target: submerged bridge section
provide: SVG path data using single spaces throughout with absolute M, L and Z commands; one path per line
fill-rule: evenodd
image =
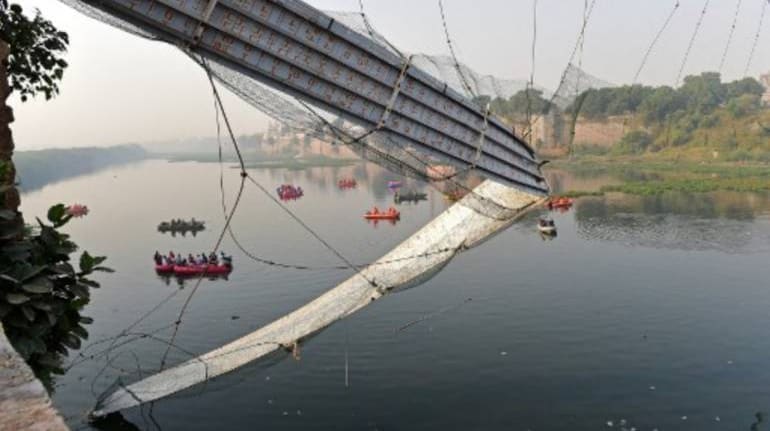
M 128 22 L 161 39 L 213 60 L 233 70 L 251 77 L 268 86 L 341 117 L 368 130 L 383 134 L 396 146 L 417 151 L 466 169 L 472 168 L 489 178 L 536 195 L 547 194 L 547 187 L 532 149 L 484 109 L 426 73 L 411 65 L 410 58 L 401 56 L 299 0 L 79 0 L 121 20 Z

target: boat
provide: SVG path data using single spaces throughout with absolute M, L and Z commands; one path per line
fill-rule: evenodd
M 338 188 L 341 189 L 349 189 L 356 188 L 357 186 L 357 182 L 355 179 L 351 178 L 346 178 L 348 179 L 340 179 L 338 182 Z
M 173 270 L 174 274 L 182 276 L 207 275 L 216 275 L 229 274 L 232 270 L 232 266 L 228 265 L 215 265 L 206 264 L 202 265 L 174 265 Z
M 542 233 L 550 235 L 556 233 L 556 227 L 554 221 L 540 218 L 542 219 L 539 219 L 537 229 Z
M 277 187 L 276 191 L 280 199 L 285 201 L 288 200 L 296 200 L 304 196 L 304 192 L 302 188 L 287 184 L 284 184 L 278 187 Z
M 394 189 L 402 187 L 403 183 L 401 181 L 395 180 L 390 180 L 392 181 L 388 181 L 387 186 L 388 188 L 393 189 Z
M 417 202 L 423 200 L 427 200 L 427 194 L 425 193 L 417 192 L 412 190 L 404 193 L 397 191 L 394 196 L 394 202 L 398 204 L 405 201 Z
M 166 221 L 162 222 L 158 225 L 157 230 L 164 233 L 167 232 L 185 232 L 190 231 L 194 232 L 201 231 L 205 229 L 205 225 L 203 221 L 199 221 L 194 218 L 188 221 L 180 219 L 174 219 L 170 221 Z
M 368 211 L 364 214 L 364 218 L 370 220 L 396 220 L 400 219 L 400 212 L 393 208 L 392 207 L 385 211 L 381 212 L 375 207 L 372 211 Z
M 156 272 L 159 273 L 166 274 L 175 272 L 174 271 L 174 266 L 176 265 L 170 264 L 156 264 L 155 267 Z
M 572 198 L 566 197 L 553 197 L 547 202 L 547 207 L 552 210 L 557 209 L 567 209 L 571 208 L 574 202 Z

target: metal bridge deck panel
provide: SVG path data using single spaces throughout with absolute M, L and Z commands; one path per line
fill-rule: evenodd
M 397 145 L 440 157 L 462 167 L 471 165 L 490 178 L 541 194 L 548 192 L 532 150 L 496 119 L 486 118 L 479 108 L 443 83 L 413 66 L 408 67 L 392 107 L 389 102 L 406 60 L 301 1 L 294 0 L 216 0 L 208 17 L 206 12 L 211 0 L 80 0 L 138 26 L 163 39 L 220 62 L 261 82 L 369 129 L 376 127 L 389 109 L 390 113 L 381 130 Z

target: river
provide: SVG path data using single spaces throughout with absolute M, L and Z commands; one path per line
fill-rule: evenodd
M 641 197 L 616 194 L 580 199 L 571 211 L 552 214 L 559 229 L 556 239 L 545 239 L 535 231 L 536 213 L 480 246 L 462 254 L 433 279 L 416 288 L 396 293 L 319 333 L 301 347 L 299 360 L 284 352 L 144 408 L 123 412 L 124 421 L 99 424 L 100 429 L 195 430 L 211 429 L 480 430 L 725 430 L 764 428 L 755 415 L 770 409 L 770 336 L 770 195 L 719 192 L 707 194 L 669 194 Z M 84 313 L 94 319 L 81 352 L 85 357 L 102 351 L 110 343 L 88 344 L 115 335 L 162 302 L 161 306 L 131 332 L 146 333 L 173 323 L 195 284 L 156 276 L 150 257 L 155 250 L 199 253 L 211 249 L 223 227 L 218 164 L 149 160 L 59 182 L 21 196 L 28 222 L 57 202 L 87 204 L 91 214 L 66 226 L 76 242 L 89 252 L 106 256 L 115 273 L 98 276 L 103 288 L 94 291 Z M 333 255 L 253 185 L 248 184 L 232 227 L 235 235 L 249 253 L 271 261 L 315 267 L 307 270 L 287 269 L 250 260 L 226 235 L 222 248 L 233 255 L 235 269 L 228 279 L 205 280 L 192 298 L 169 358 L 172 363 L 202 353 L 243 335 L 313 299 L 350 275 Z M 357 263 L 371 262 L 437 215 L 449 204 L 436 189 L 407 181 L 407 186 L 428 192 L 428 201 L 401 205 L 401 222 L 369 224 L 360 215 L 374 204 L 383 208 L 393 203 L 386 182 L 398 178 L 373 166 L 364 164 L 338 168 L 253 170 L 254 177 L 271 191 L 284 182 L 302 186 L 306 196 L 284 204 L 349 259 Z M 147 337 L 113 350 L 109 356 L 81 362 L 57 379 L 53 399 L 73 429 L 87 426 L 83 418 L 100 393 L 119 380 L 131 381 L 158 367 L 167 345 Z M 155 231 L 161 220 L 191 217 L 206 221 L 208 229 L 195 235 L 173 236 Z M 228 209 L 239 186 L 237 171 L 225 167 L 225 190 Z M 355 176 L 358 188 L 339 191 L 337 179 Z M 155 334 L 168 339 L 170 328 Z M 80 357 L 73 351 L 68 362 Z

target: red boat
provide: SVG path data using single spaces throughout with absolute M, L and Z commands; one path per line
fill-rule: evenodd
M 229 274 L 232 270 L 232 266 L 228 265 L 213 265 L 206 264 L 202 265 L 193 265 L 191 266 L 173 265 L 173 272 L 177 275 L 218 275 Z
M 551 198 L 547 204 L 548 208 L 552 210 L 555 209 L 567 209 L 571 208 L 574 202 L 571 198 L 565 197 L 555 197 Z
M 385 211 L 381 213 L 375 206 L 374 210 L 368 211 L 364 214 L 364 218 L 370 220 L 395 220 L 400 219 L 400 212 L 392 207 Z
M 351 178 L 352 179 L 340 179 L 338 182 L 338 188 L 343 189 L 349 189 L 354 188 L 358 185 L 356 180 Z
M 292 185 L 287 184 L 283 184 L 276 189 L 278 195 L 280 199 L 285 201 L 290 200 L 296 200 L 305 195 L 301 187 L 296 187 Z
M 161 273 L 170 273 L 174 272 L 174 265 L 172 264 L 160 265 L 156 264 L 155 267 L 156 272 Z

